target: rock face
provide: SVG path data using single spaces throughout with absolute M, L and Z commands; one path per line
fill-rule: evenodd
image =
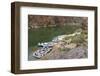
M 28 18 L 28 22 L 29 20 L 28 24 L 29 28 L 33 28 L 46 27 L 59 26 L 63 26 L 67 24 L 68 25 L 82 25 L 87 26 L 87 24 L 88 18 L 86 17 L 78 17 L 64 16 L 51 16 L 37 15 L 29 15 Z

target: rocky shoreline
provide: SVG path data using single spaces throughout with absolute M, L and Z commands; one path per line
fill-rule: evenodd
M 43 59 L 71 59 L 74 58 L 72 59 L 77 58 L 86 58 L 87 56 L 87 46 L 81 45 L 77 45 L 77 43 L 71 43 L 72 41 L 72 39 L 70 38 L 66 40 L 65 41 L 66 36 L 68 38 L 69 37 L 73 37 L 81 34 L 81 32 L 75 32 L 75 33 L 67 35 L 61 35 L 54 38 L 53 38 L 51 42 L 38 43 L 38 45 L 39 49 L 34 52 L 33 51 L 33 56 L 37 58 L 45 60 Z

